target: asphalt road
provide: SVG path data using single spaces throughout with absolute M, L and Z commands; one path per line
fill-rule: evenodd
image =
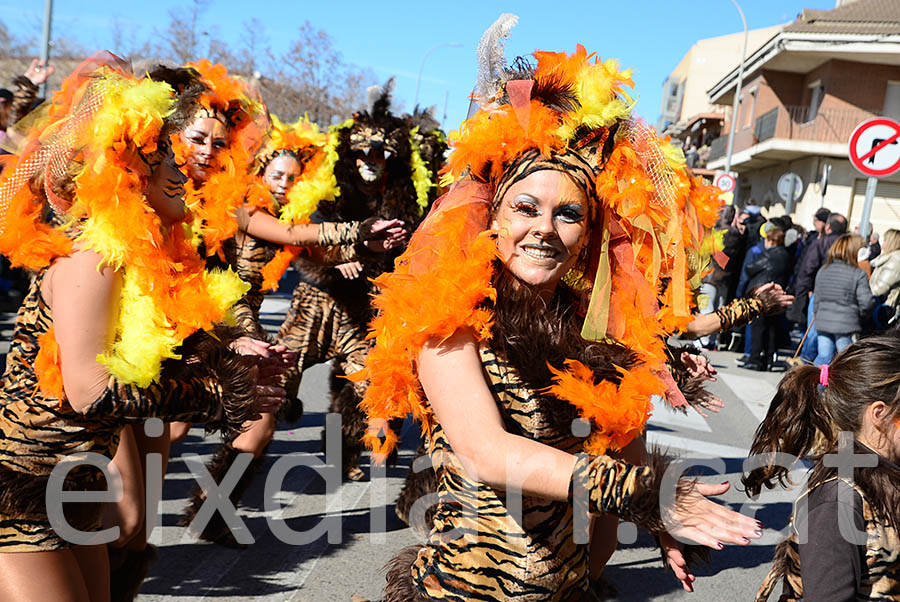
M 250 601 L 349 601 L 354 596 L 377 601 L 384 581 L 383 565 L 401 548 L 419 541 L 418 536 L 395 517 L 392 507 L 418 443 L 417 426 L 406 424 L 398 465 L 387 469 L 385 478 L 368 479 L 362 482 L 328 483 L 309 465 L 288 469 L 276 496 L 283 506 L 279 512 L 264 512 L 264 478 L 259 478 L 245 497 L 239 513 L 256 542 L 241 551 L 193 540 L 177 522 L 194 482 L 185 462 L 186 455 L 197 454 L 206 459 L 217 441 L 196 429 L 173 450 L 160 507 L 160 525 L 153 533 L 152 542 L 159 546 L 159 557 L 141 591 L 139 602 Z M 752 599 L 769 568 L 780 529 L 785 526 L 795 492 L 769 492 L 758 503 L 749 506 L 769 529 L 761 544 L 743 548 L 731 547 L 713 554 L 711 564 L 697 570 L 696 594 L 685 594 L 672 576 L 663 570 L 651 537 L 639 533 L 635 542 L 621 545 L 607 568 L 606 576 L 618 590 L 618 600 L 690 600 L 697 602 Z M 683 415 L 658 407 L 649 425 L 648 440 L 674 451 L 688 463 L 712 462 L 700 471 L 707 482 L 737 481 L 756 426 L 763 416 L 781 375 L 745 371 L 734 366 L 735 353 L 719 352 L 710 355 L 721 376 L 710 388 L 725 400 L 726 409 L 705 419 L 694 413 Z M 320 436 L 326 418 L 328 366 L 319 366 L 305 373 L 301 390 L 306 412 L 299 426 L 278 429 L 264 472 L 269 472 L 276 461 L 315 464 L 322 462 Z M 268 297 L 263 307 L 263 320 L 270 329 L 277 329 L 288 306 L 285 297 Z M 720 499 L 737 509 L 748 501 L 741 492 L 732 490 Z M 275 531 L 290 528 L 303 543 L 284 543 Z M 2 333 L 8 341 L 11 315 L 6 315 Z M 634 532 L 626 526 L 619 530 L 625 540 Z M 274 531 L 268 522 L 274 519 L 284 520 Z

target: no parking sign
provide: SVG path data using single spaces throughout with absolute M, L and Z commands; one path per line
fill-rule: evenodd
M 874 118 L 866 121 L 857 126 L 851 136 L 849 144 L 849 158 L 854 167 L 864 174 L 871 177 L 885 177 L 897 172 L 900 168 L 900 124 L 893 120 L 885 118 Z
M 869 233 L 869 224 L 878 178 L 889 176 L 900 170 L 900 123 L 886 118 L 875 118 L 864 121 L 857 126 L 850 137 L 848 151 L 849 159 L 856 169 L 868 176 L 866 192 L 860 223 L 860 233 L 867 238 Z

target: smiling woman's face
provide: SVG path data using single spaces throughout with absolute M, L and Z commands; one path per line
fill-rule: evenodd
M 217 155 L 227 147 L 227 129 L 221 121 L 212 117 L 198 117 L 179 134 L 187 149 L 186 166 L 189 177 L 196 182 L 204 182 L 212 175 Z
M 497 245 L 500 257 L 511 273 L 521 280 L 547 292 L 554 291 L 559 281 L 574 264 L 587 238 L 588 228 L 588 200 L 582 190 L 564 173 L 556 170 L 540 170 L 529 175 L 511 186 L 500 201 L 492 222 L 492 228 L 498 232 Z

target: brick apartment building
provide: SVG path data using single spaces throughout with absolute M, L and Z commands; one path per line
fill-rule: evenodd
M 828 11 L 804 10 L 795 22 L 789 24 L 746 58 L 743 87 L 736 116 L 725 121 L 721 136 L 712 142 L 707 168 L 724 169 L 728 131 L 734 126 L 735 134 L 731 168 L 738 176 L 737 204 L 753 199 L 769 208 L 770 216 L 790 212 L 799 223 L 809 226 L 813 212 L 822 205 L 849 216 L 851 224 L 859 224 L 867 179 L 853 168 L 848 159 L 848 141 L 855 126 L 866 119 L 880 115 L 900 119 L 900 0 L 855 0 Z M 871 220 L 877 231 L 900 226 L 900 174 L 879 181 Z M 709 102 L 731 107 L 736 87 L 737 67 L 709 88 Z M 804 183 L 796 206 L 786 205 L 775 191 L 778 180 L 786 172 L 798 173 Z

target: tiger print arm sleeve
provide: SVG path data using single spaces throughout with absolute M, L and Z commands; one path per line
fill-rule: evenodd
M 324 222 L 319 224 L 318 239 L 319 246 L 325 247 L 347 245 L 353 245 L 360 241 L 360 222 Z
M 253 310 L 252 306 L 254 302 L 258 308 L 261 304 L 263 295 L 261 291 L 250 291 L 231 308 L 232 315 L 235 321 L 235 325 L 247 336 L 263 341 L 269 341 L 269 335 L 261 325 L 257 313 Z M 258 297 L 258 299 L 252 299 L 249 297 Z
M 748 297 L 735 299 L 730 303 L 716 310 L 715 314 L 719 317 L 720 323 L 720 331 L 724 332 L 730 330 L 742 327 L 764 314 L 764 305 L 763 300 L 757 297 Z
M 359 254 L 355 245 L 349 244 L 324 247 L 312 248 L 309 249 L 309 258 L 315 262 L 323 265 L 332 266 L 359 260 Z
M 122 422 L 139 422 L 151 417 L 163 418 L 168 421 L 205 422 L 209 431 L 240 432 L 244 423 L 259 417 L 256 407 L 255 391 L 256 379 L 256 357 L 239 355 L 226 349 L 220 349 L 210 354 L 202 364 L 191 364 L 193 375 L 179 376 L 163 376 L 157 381 L 144 388 L 122 383 L 111 377 L 103 394 L 86 409 L 85 417 Z
M 670 461 L 658 449 L 650 450 L 647 464 L 642 466 L 633 465 L 607 456 L 579 455 L 573 471 L 571 495 L 576 506 L 587 504 L 587 510 L 592 514 L 610 513 L 624 520 L 632 522 L 654 534 L 660 534 L 666 531 L 660 505 L 662 482 Z M 693 486 L 692 481 L 678 481 L 678 494 L 682 493 L 684 488 Z

